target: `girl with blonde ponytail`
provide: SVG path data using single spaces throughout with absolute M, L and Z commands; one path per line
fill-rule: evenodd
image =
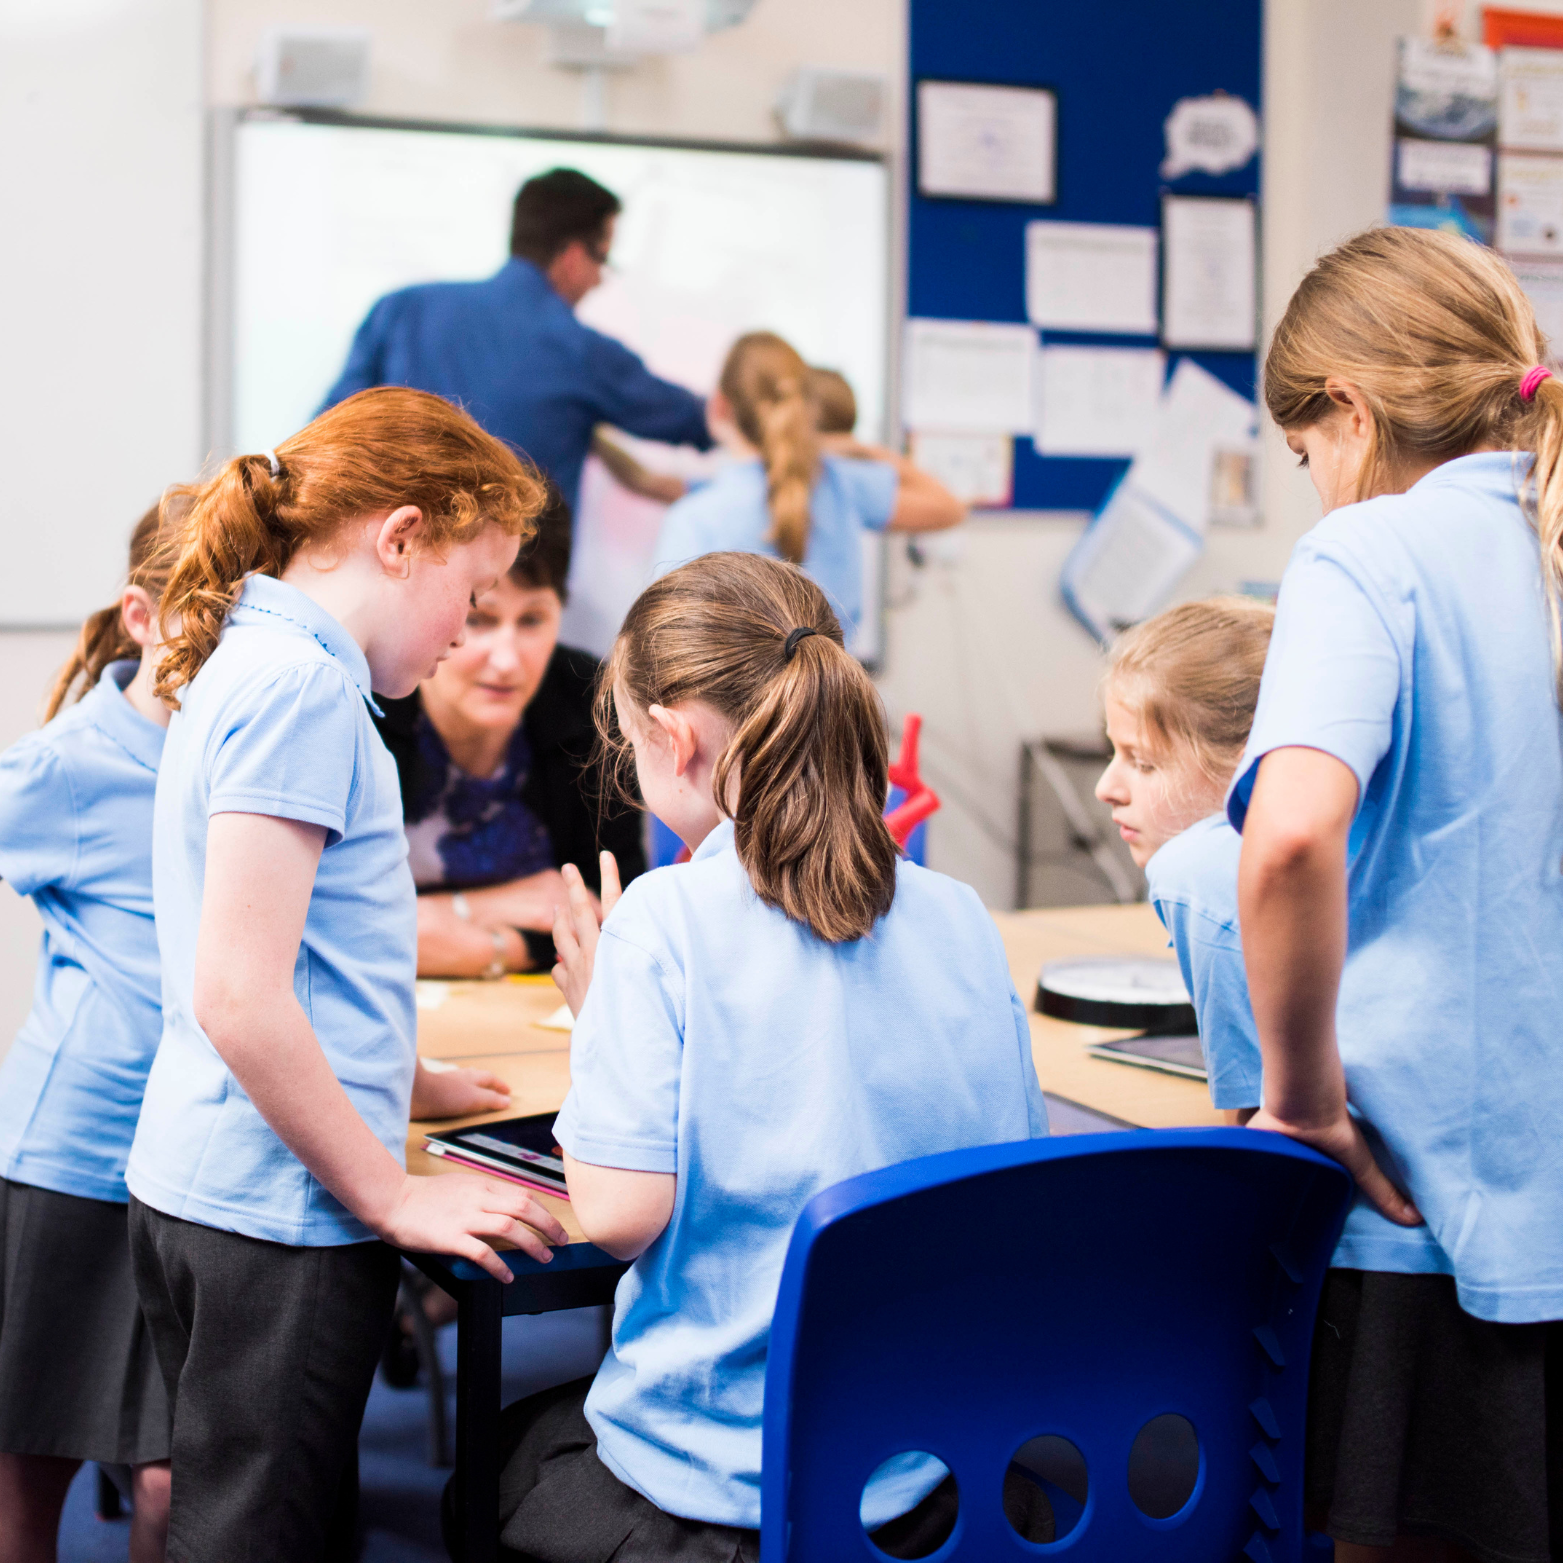
M 707 552 L 733 550 L 764 553 L 801 566 L 823 589 L 852 643 L 862 614 L 862 533 L 866 530 L 922 531 L 948 527 L 962 520 L 965 511 L 937 479 L 886 449 L 861 444 L 849 434 L 821 435 L 813 371 L 791 345 L 772 332 L 753 332 L 739 338 L 730 350 L 707 412 L 713 435 L 736 458 L 709 483 L 685 495 L 669 508 L 658 540 L 655 569 L 660 574 Z
M 1262 1056 L 1264 1105 L 1252 1124 L 1299 1138 L 1344 1162 L 1360 1192 L 1324 1288 L 1312 1368 L 1307 1499 L 1347 1560 L 1414 1556 L 1543 1563 L 1563 1537 L 1563 1241 L 1563 1073 L 1558 1056 L 1563 987 L 1563 720 L 1558 705 L 1563 522 L 1563 397 L 1530 304 L 1504 261 L 1476 244 L 1443 233 L 1386 227 L 1360 235 L 1323 258 L 1300 284 L 1275 333 L 1264 373 L 1267 406 L 1310 474 L 1328 514 L 1298 545 L 1285 576 L 1254 724 L 1227 806 L 1243 837 L 1237 887 L 1250 999 Z
M 154 923 L 151 843 L 154 795 L 169 713 L 152 691 L 158 651 L 160 601 L 171 561 L 169 537 L 179 518 L 177 504 L 148 510 L 132 532 L 127 580 L 118 601 L 90 616 L 50 698 L 45 725 L 0 754 L 0 875 L 33 902 L 44 927 L 32 1008 L 0 1064 L 0 1557 L 20 1563 L 53 1559 L 66 1491 L 83 1460 L 130 1466 L 134 1501 L 129 1547 L 132 1563 L 162 1563 L 168 1516 L 170 1420 L 165 1388 L 141 1314 L 129 1258 L 125 1169 L 148 1075 L 162 1030 L 159 955 Z
M 572 921 L 556 924 L 560 983 L 576 1012 L 569 1095 L 556 1123 L 575 1213 L 589 1239 L 635 1264 L 618 1293 L 612 1347 L 597 1375 L 510 1407 L 502 1511 L 504 1545 L 530 1557 L 587 1556 L 587 1538 L 614 1530 L 626 1555 L 682 1560 L 756 1557 L 766 1339 L 789 1235 L 811 1195 L 846 1177 L 933 1151 L 1025 1138 L 1047 1132 L 1027 1027 L 993 923 L 970 888 L 900 860 L 884 823 L 888 754 L 883 712 L 820 589 L 794 566 L 745 554 L 718 552 L 663 576 L 633 604 L 601 677 L 601 724 L 611 757 L 633 766 L 645 804 L 693 849 L 692 862 L 642 875 L 610 909 L 601 929 L 577 880 Z M 888 1556 L 923 1557 L 950 1531 L 956 1496 L 939 1463 L 919 1456 L 868 1488 L 864 1518 Z M 1051 1540 L 1050 1517 L 1017 1480 L 1012 1519 L 1031 1540 Z
M 158 779 L 152 846 L 164 1021 L 127 1166 L 131 1255 L 141 1304 L 173 1407 L 171 1557 L 318 1560 L 352 1550 L 358 1426 L 398 1290 L 397 1246 L 460 1254 L 506 1278 L 489 1240 L 506 1238 L 545 1260 L 564 1229 L 516 1185 L 476 1177 L 408 1178 L 403 1162 L 408 1117 L 493 1110 L 509 1100 L 499 1081 L 475 1070 L 428 1074 L 415 1054 L 416 911 L 395 765 L 372 724 L 377 695 L 406 696 L 461 639 L 470 603 L 508 570 L 545 499 L 537 473 L 459 410 L 426 392 L 380 387 L 342 401 L 274 450 L 238 457 L 183 495 L 189 506 L 162 606 L 169 628 L 157 688 L 175 706 Z

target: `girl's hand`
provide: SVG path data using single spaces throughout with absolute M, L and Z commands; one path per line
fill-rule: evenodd
M 378 1236 L 393 1246 L 414 1251 L 456 1255 L 474 1262 L 504 1284 L 513 1279 L 510 1269 L 490 1245 L 505 1240 L 544 1264 L 551 1260 L 551 1247 L 569 1243 L 568 1235 L 558 1220 L 521 1187 L 462 1172 L 429 1176 L 406 1176 L 388 1211 L 371 1223 Z
M 449 1118 L 504 1110 L 510 1106 L 510 1088 L 507 1082 L 489 1071 L 467 1068 L 447 1068 L 436 1070 L 419 1058 L 413 1087 L 410 1117 L 415 1120 Z
M 602 892 L 600 913 L 577 868 L 568 864 L 562 870 L 568 893 L 568 908 L 561 908 L 554 923 L 553 935 L 559 960 L 551 973 L 573 1015 L 578 1016 L 590 983 L 601 921 L 605 920 L 622 894 L 616 862 L 610 851 L 600 854 Z
M 1338 1117 L 1325 1124 L 1303 1125 L 1284 1122 L 1262 1107 L 1249 1121 L 1248 1128 L 1274 1131 L 1296 1139 L 1345 1166 L 1366 1198 L 1389 1220 L 1403 1226 L 1419 1226 L 1424 1222 L 1418 1210 L 1395 1186 L 1377 1164 L 1359 1124 L 1343 1108 Z

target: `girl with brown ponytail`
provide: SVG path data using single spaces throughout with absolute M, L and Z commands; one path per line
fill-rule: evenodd
M 1268 351 L 1266 405 L 1311 476 L 1328 514 L 1298 545 L 1284 578 L 1253 727 L 1227 806 L 1243 838 L 1237 878 L 1241 938 L 1263 1066 L 1263 1106 L 1252 1125 L 1297 1137 L 1344 1162 L 1360 1191 L 1324 1286 L 1312 1364 L 1307 1497 L 1342 1559 L 1452 1558 L 1535 1563 L 1563 1554 L 1563 1066 L 1563 721 L 1559 708 L 1559 607 L 1563 581 L 1563 395 L 1529 301 L 1501 258 L 1462 237 L 1385 227 L 1359 235 L 1320 260 L 1293 295 Z
M 157 940 L 163 965 L 163 1027 L 127 1166 L 131 1255 L 142 1307 L 173 1406 L 170 1556 L 183 1559 L 282 1558 L 307 1563 L 352 1551 L 358 1426 L 398 1290 L 397 1246 L 460 1254 L 508 1278 L 489 1241 L 506 1238 L 545 1260 L 564 1229 L 516 1185 L 477 1177 L 408 1178 L 403 1157 L 409 1117 L 490 1110 L 509 1100 L 499 1082 L 478 1072 L 427 1073 L 415 1050 L 416 914 L 395 764 L 372 725 L 377 695 L 406 696 L 461 639 L 470 603 L 508 570 L 545 499 L 533 469 L 443 399 L 406 388 L 377 388 L 344 400 L 272 451 L 237 457 L 192 489 L 162 607 L 170 626 L 157 687 L 175 705 L 160 771 L 152 836 Z
M 883 711 L 820 589 L 791 564 L 719 552 L 663 576 L 634 603 L 602 675 L 601 726 L 613 757 L 633 766 L 646 804 L 693 849 L 692 862 L 642 875 L 610 909 L 600 931 L 577 879 L 574 923 L 555 925 L 564 959 L 556 975 L 578 1014 L 572 1040 L 571 1093 L 555 1125 L 576 1214 L 590 1239 L 635 1265 L 619 1290 L 611 1348 L 598 1375 L 511 1407 L 502 1511 L 504 1545 L 527 1557 L 587 1556 L 585 1535 L 625 1537 L 622 1554 L 678 1560 L 757 1558 L 761 1423 L 767 1333 L 790 1231 L 808 1198 L 843 1178 L 929 1152 L 1041 1135 L 1047 1128 L 1028 1032 L 993 922 L 970 888 L 900 860 L 883 822 L 888 756 Z M 931 1457 L 909 1457 L 893 1477 L 871 1483 L 864 1510 L 871 1529 L 910 1516 L 878 1544 L 892 1556 L 923 1556 L 953 1517 L 954 1492 Z M 1043 1541 L 1042 1516 L 1027 1511 L 1018 1523 Z
M 151 843 L 154 795 L 169 713 L 153 692 L 161 599 L 171 560 L 167 544 L 178 506 L 152 508 L 132 532 L 128 578 L 118 601 L 90 616 L 51 696 L 45 725 L 0 754 L 0 875 L 35 904 L 44 928 L 33 1006 L 0 1065 L 0 1557 L 20 1563 L 53 1559 L 65 1492 L 83 1460 L 131 1466 L 134 1504 L 130 1541 L 131 1563 L 161 1563 L 168 1516 L 170 1420 L 165 1388 L 140 1311 L 128 1250 L 125 1170 L 147 1077 L 162 1031 L 159 959 L 153 912 Z
M 707 412 L 713 434 L 735 459 L 708 482 L 669 507 L 657 545 L 654 570 L 659 574 L 708 552 L 734 550 L 763 553 L 800 565 L 823 588 L 852 645 L 862 613 L 862 535 L 865 530 L 925 531 L 946 528 L 964 519 L 964 509 L 936 478 L 889 450 L 860 443 L 849 434 L 821 435 L 812 370 L 790 344 L 772 332 L 753 332 L 739 338 L 730 350 Z

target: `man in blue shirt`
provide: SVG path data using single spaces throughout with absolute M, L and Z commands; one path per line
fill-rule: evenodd
M 517 446 L 551 477 L 575 511 L 583 465 L 597 424 L 606 423 L 643 438 L 710 448 L 703 401 L 691 391 L 656 377 L 629 348 L 577 321 L 573 308 L 602 280 L 621 203 L 611 192 L 576 170 L 557 168 L 525 182 L 515 200 L 510 259 L 492 278 L 477 282 L 424 284 L 388 294 L 375 303 L 357 332 L 343 372 L 325 399 L 324 409 L 371 385 L 397 384 L 433 392 L 459 404 L 491 433 Z

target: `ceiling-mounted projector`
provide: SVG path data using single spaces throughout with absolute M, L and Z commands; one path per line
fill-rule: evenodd
M 601 28 L 609 28 L 616 19 L 616 7 L 612 0 L 493 0 L 492 13 L 495 20 L 547 23 L 579 23 Z M 704 28 L 708 33 L 737 25 L 746 19 L 756 0 L 705 0 Z

